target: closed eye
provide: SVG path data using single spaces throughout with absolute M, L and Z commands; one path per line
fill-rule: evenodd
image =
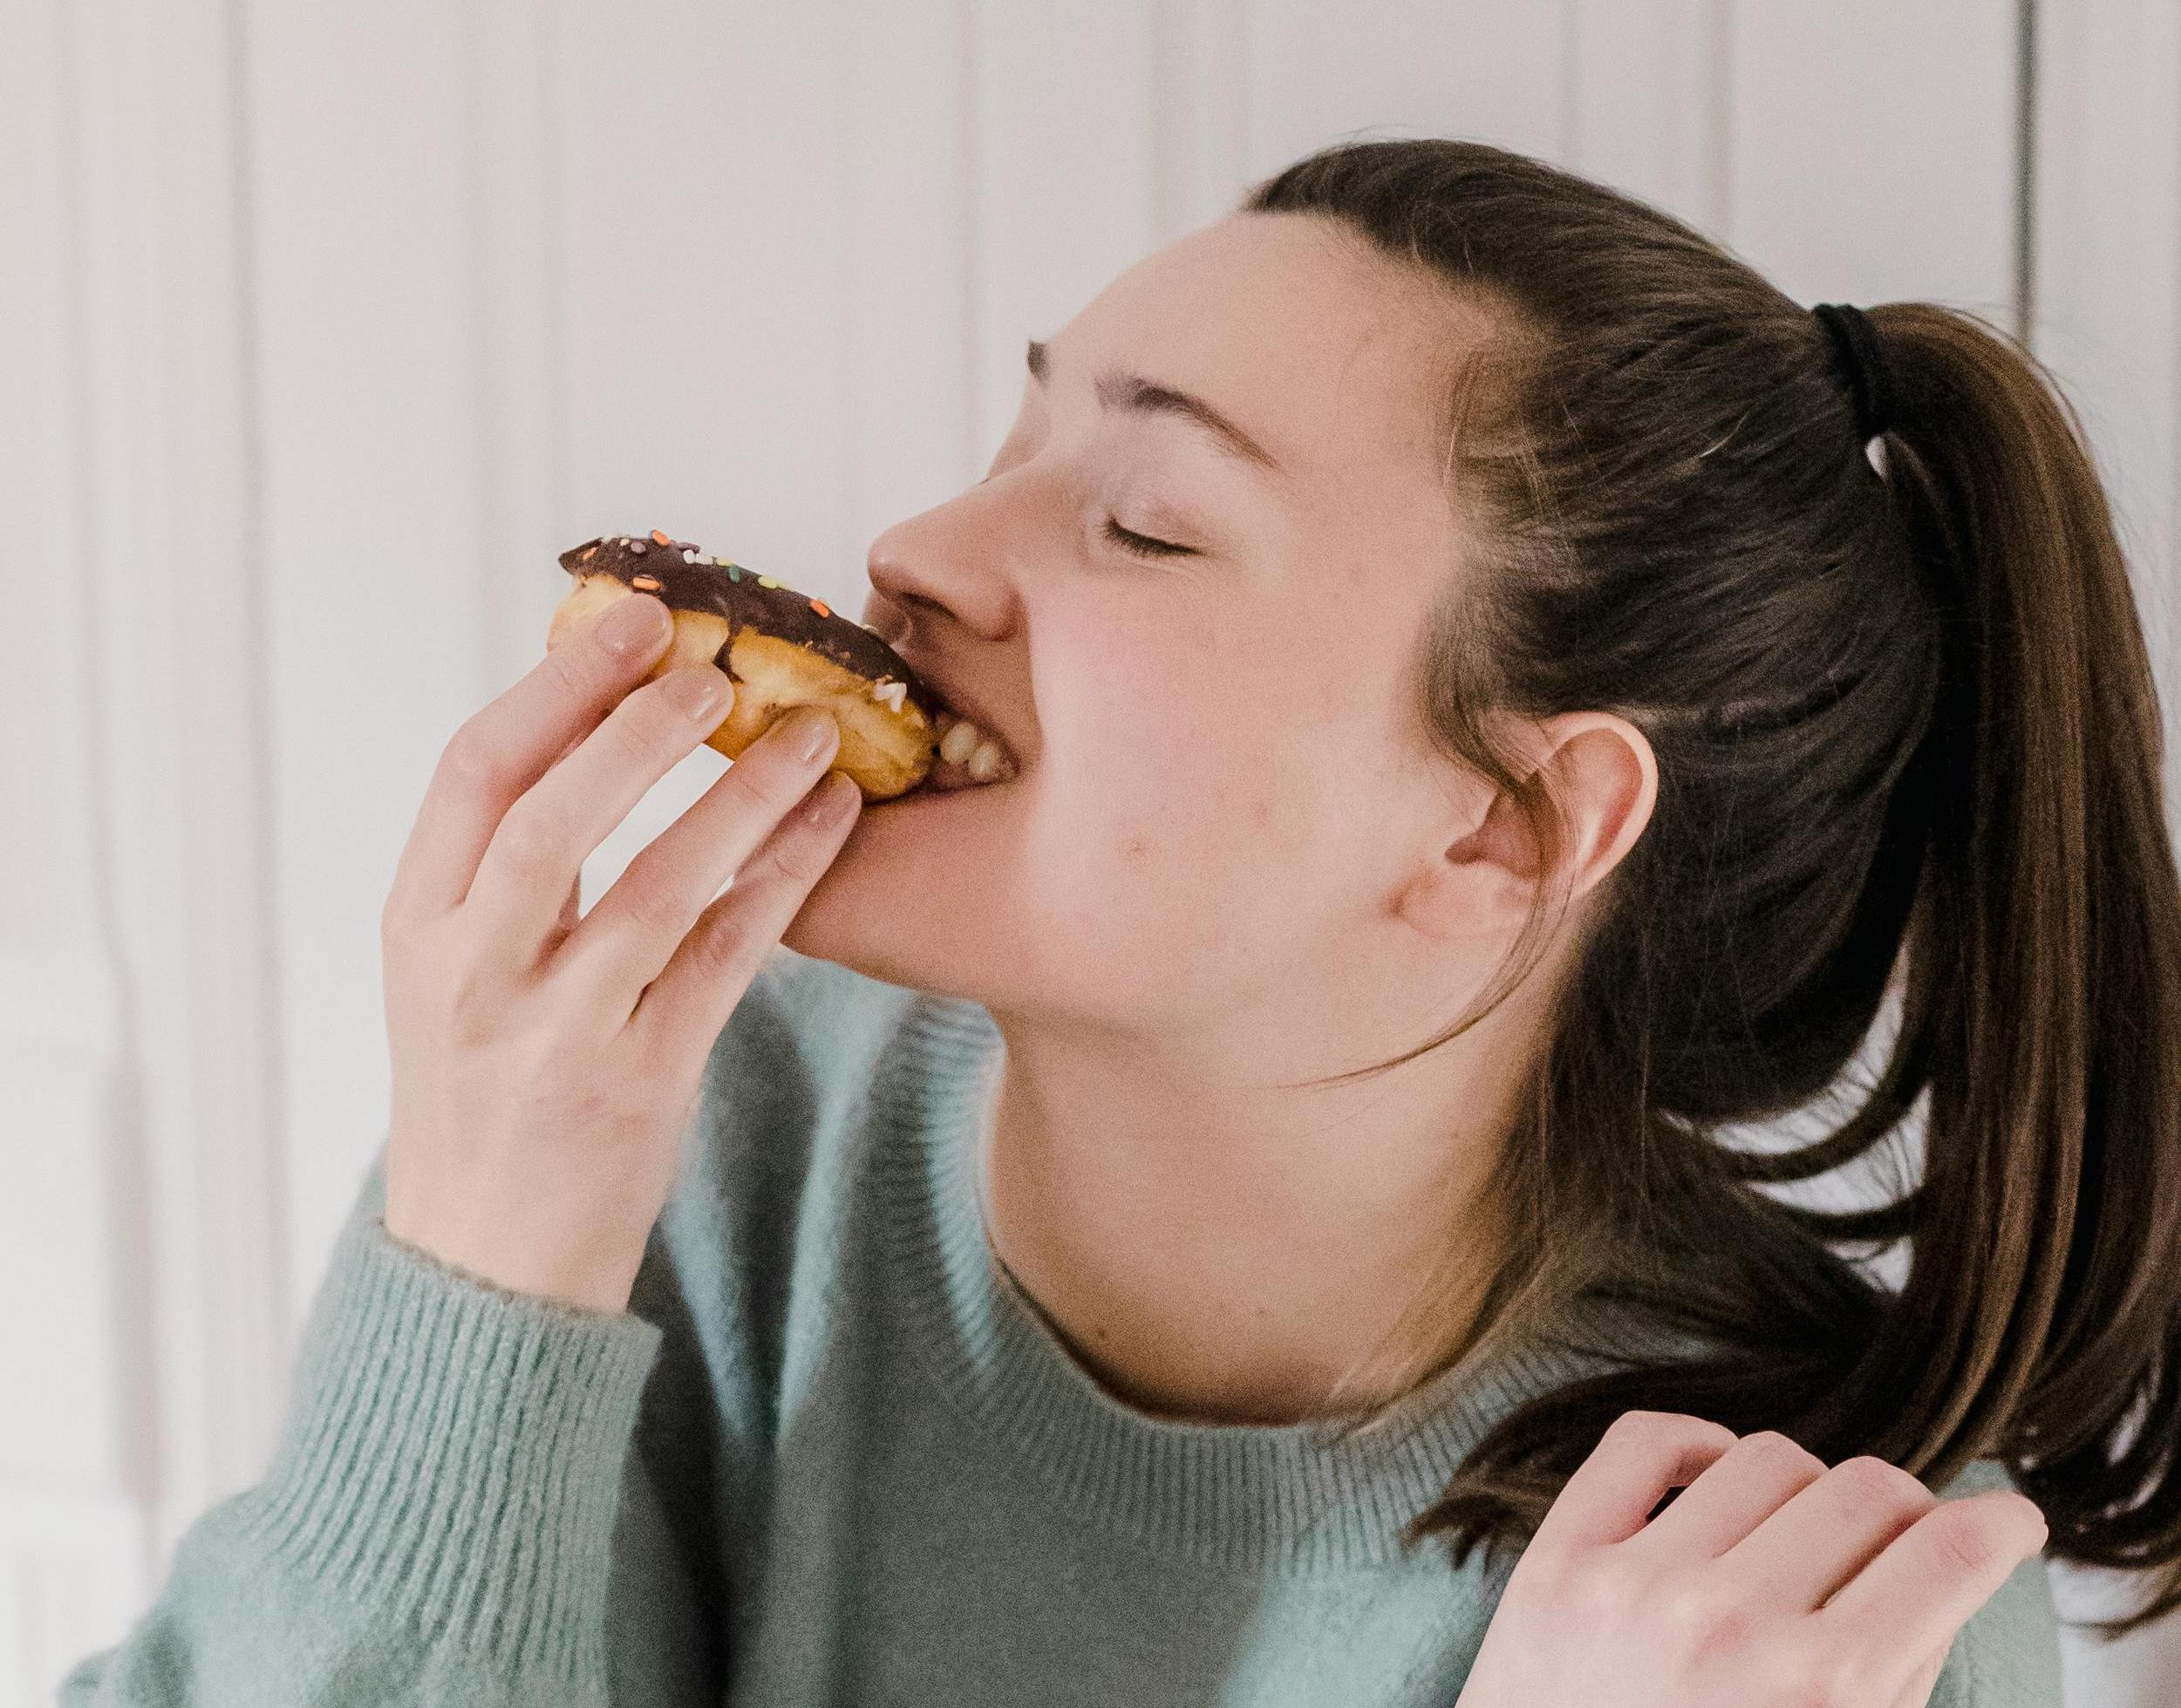
M 1198 555 L 1195 548 L 1137 534 L 1121 526 L 1116 520 L 1109 516 L 1106 521 L 1104 530 L 1107 538 L 1121 548 L 1140 556 L 1148 558 L 1184 555 Z

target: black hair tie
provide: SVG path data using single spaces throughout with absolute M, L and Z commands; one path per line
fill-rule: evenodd
M 1873 328 L 1863 311 L 1850 304 L 1816 304 L 1811 310 L 1830 335 L 1837 366 L 1850 389 L 1858 443 L 1864 446 L 1889 430 L 1894 422 L 1895 390 L 1891 371 Z

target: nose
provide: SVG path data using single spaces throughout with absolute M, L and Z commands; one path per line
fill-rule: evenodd
M 1005 636 L 1012 596 L 1005 576 L 996 570 L 1006 555 L 996 538 L 978 538 L 979 528 L 958 510 L 951 514 L 957 500 L 889 527 L 875 540 L 867 555 L 867 574 L 871 586 L 863 618 L 891 645 L 918 629 L 935 633 L 951 622 L 987 640 Z

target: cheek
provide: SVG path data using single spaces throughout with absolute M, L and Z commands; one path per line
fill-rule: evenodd
M 1065 780 L 1065 799 L 1053 800 L 1049 828 L 1065 840 L 1042 868 L 1065 884 L 1076 906 L 1094 905 L 1105 931 L 1124 930 L 1139 942 L 1200 952 L 1260 936 L 1267 918 L 1279 917 L 1291 941 L 1297 913 L 1308 911 L 1307 890 L 1326 850 L 1325 803 L 1316 772 L 1296 763 L 1290 735 L 1251 725 L 1240 726 L 1171 709 L 1161 717 L 1117 718 L 1114 734 Z

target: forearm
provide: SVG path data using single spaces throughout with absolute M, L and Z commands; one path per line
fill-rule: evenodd
M 635 1317 L 583 1311 L 499 1290 L 451 1270 L 387 1236 L 372 1215 L 358 1215 L 344 1231 L 307 1332 L 289 1426 L 265 1481 L 208 1513 L 184 1538 L 157 1603 L 121 1645 L 82 1662 L 61 1688 L 67 1708 L 206 1705 L 461 1704 L 607 1703 L 605 1609 L 617 1505 L 640 1396 L 659 1342 L 658 1330 Z

